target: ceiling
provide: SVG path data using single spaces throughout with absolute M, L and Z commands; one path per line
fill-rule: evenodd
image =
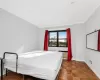
M 54 27 L 67 25 L 71 25 L 75 24 L 82 23 L 86 22 L 88 19 L 99 6 L 100 4 L 100 0 L 0 0 L 0 8 L 1 8 L 8 11 L 9 12 L 29 22 L 41 28 L 48 27 Z

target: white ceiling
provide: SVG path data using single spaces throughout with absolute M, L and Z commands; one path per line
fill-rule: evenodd
M 26 20 L 31 23 L 35 25 L 36 25 L 41 28 L 44 27 L 55 27 L 59 26 L 70 25 L 74 24 L 83 23 L 90 17 L 100 4 L 100 0 L 0 0 L 0 8 L 2 8 L 15 15 L 18 16 L 23 19 Z

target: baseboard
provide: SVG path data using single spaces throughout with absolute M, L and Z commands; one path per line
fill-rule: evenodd
M 63 60 L 67 60 L 67 58 L 63 58 Z
M 76 59 L 76 61 L 86 62 L 85 61 L 85 60 L 80 59 Z
M 100 80 L 100 74 L 98 74 L 94 68 L 90 67 L 88 63 L 86 62 L 85 62 L 89 67 L 96 75 Z
M 77 59 L 73 58 L 72 60 L 80 61 L 85 62 L 85 60 L 79 59 Z
M 77 60 L 74 58 L 72 58 L 72 60 Z

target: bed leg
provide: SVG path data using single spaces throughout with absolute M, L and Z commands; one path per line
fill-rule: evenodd
M 23 79 L 24 80 L 24 79 L 25 78 L 23 74 Z
M 7 68 L 6 67 L 6 77 L 8 72 Z

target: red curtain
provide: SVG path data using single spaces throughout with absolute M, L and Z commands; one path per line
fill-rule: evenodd
M 66 31 L 68 44 L 68 59 L 66 60 L 71 61 L 72 57 L 72 53 L 71 44 L 71 32 L 69 27 Z
M 44 43 L 44 51 L 48 51 L 48 30 L 45 31 Z
M 100 51 L 100 29 L 98 32 L 98 51 Z

